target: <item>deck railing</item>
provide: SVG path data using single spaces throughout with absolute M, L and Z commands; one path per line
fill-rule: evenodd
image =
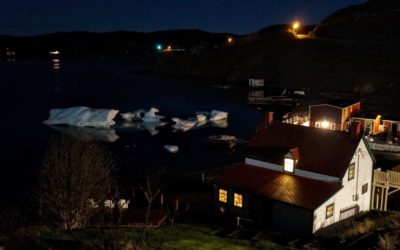
M 383 143 L 369 142 L 369 145 L 372 150 L 378 151 L 395 152 L 400 152 L 400 145 L 396 145 Z

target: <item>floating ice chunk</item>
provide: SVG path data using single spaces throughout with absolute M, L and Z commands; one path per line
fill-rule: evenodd
M 126 121 L 137 121 L 141 119 L 145 114 L 145 110 L 144 109 L 140 109 L 138 110 L 134 110 L 136 111 L 123 113 L 120 114 L 122 118 Z
M 179 151 L 179 147 L 174 145 L 164 145 L 164 147 L 168 152 L 173 153 L 177 153 Z
M 197 114 L 196 117 L 197 117 L 197 121 L 199 122 L 203 122 L 207 120 L 207 116 L 203 114 Z
M 172 121 L 176 123 L 172 126 L 175 130 L 187 131 L 191 129 L 196 125 L 197 121 L 187 120 L 183 120 L 175 117 L 171 119 L 173 120 Z
M 143 117 L 141 117 L 142 121 L 148 123 L 161 122 L 159 121 L 165 117 L 160 115 L 155 114 L 159 112 L 160 111 L 156 108 L 152 107 L 149 111 L 145 113 Z
M 211 111 L 210 120 L 213 121 L 227 119 L 228 115 L 228 113 L 226 112 L 215 110 L 213 110 Z
M 70 107 L 72 108 L 51 109 L 49 119 L 43 122 L 48 125 L 55 125 L 62 124 L 78 126 L 103 127 L 108 127 L 114 125 L 115 123 L 113 120 L 116 115 L 119 111 L 111 109 L 92 109 L 88 107 Z

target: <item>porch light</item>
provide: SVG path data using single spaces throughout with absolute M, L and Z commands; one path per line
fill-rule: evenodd
M 330 124 L 328 121 L 324 120 L 323 122 L 322 120 L 321 127 L 324 129 L 328 129 Z

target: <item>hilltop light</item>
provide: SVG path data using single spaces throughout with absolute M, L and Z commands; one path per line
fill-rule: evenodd
M 300 26 L 300 24 L 297 20 L 296 22 L 294 22 L 292 26 L 293 30 L 297 30 Z
M 228 44 L 231 44 L 233 42 L 233 38 L 232 37 L 228 37 L 227 40 Z
M 300 22 L 296 21 L 292 24 L 292 31 L 293 35 L 297 36 L 297 31 L 300 27 L 301 26 Z
M 163 47 L 162 44 L 156 44 L 156 48 L 158 51 L 162 51 Z

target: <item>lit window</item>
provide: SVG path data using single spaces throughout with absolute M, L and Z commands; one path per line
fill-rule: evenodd
M 289 158 L 285 158 L 284 161 L 284 170 L 285 172 L 289 172 L 293 173 L 294 171 L 294 159 Z
M 227 190 L 221 189 L 219 189 L 219 201 L 222 202 L 227 203 L 227 194 L 228 194 Z
M 349 167 L 348 175 L 348 179 L 349 181 L 353 179 L 354 179 L 355 175 L 355 163 L 351 163 Z
M 243 206 L 243 196 L 240 194 L 234 193 L 234 206 L 242 208 Z
M 331 204 L 326 207 L 326 219 L 327 219 L 333 216 L 334 212 L 334 203 Z

